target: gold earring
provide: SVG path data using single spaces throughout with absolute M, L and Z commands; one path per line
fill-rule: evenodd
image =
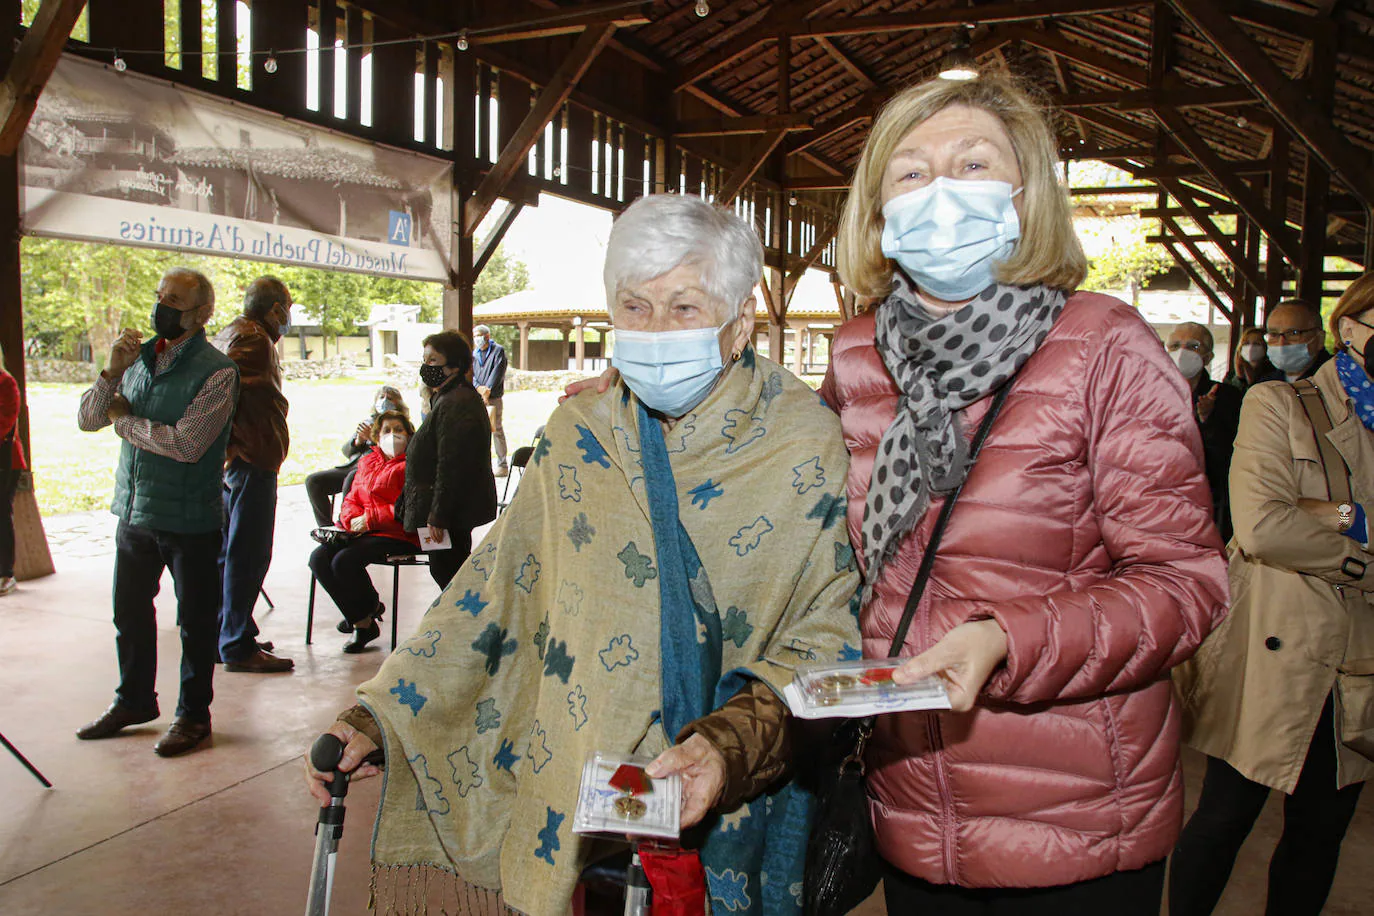
M 739 361 L 742 355 L 741 351 L 735 350 L 732 354 L 732 361 Z

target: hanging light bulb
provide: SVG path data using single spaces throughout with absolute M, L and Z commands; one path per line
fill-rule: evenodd
M 116 71 L 123 73 L 127 70 L 127 63 L 120 55 L 118 49 L 114 49 L 113 54 L 113 65 Z
M 562 171 L 560 166 L 555 166 L 552 171 L 553 177 L 557 178 L 561 178 Z
M 1249 121 L 1243 116 L 1239 116 L 1235 122 L 1235 126 L 1240 129 L 1246 129 L 1249 125 Z
M 965 30 L 957 33 L 950 50 L 943 61 L 939 75 L 941 79 L 953 81 L 969 81 L 978 78 L 977 64 L 971 53 L 968 34 Z
M 796 206 L 798 202 L 798 197 L 794 194 L 789 197 L 789 206 Z
M 276 74 L 278 67 L 278 63 L 274 51 L 270 51 L 264 63 L 264 70 L 269 74 Z
M 694 9 L 695 14 L 700 18 L 706 18 L 710 13 L 710 7 L 707 0 L 697 0 Z
M 459 51 L 465 51 L 469 49 L 469 44 L 466 31 L 459 34 L 456 44 L 456 46 Z

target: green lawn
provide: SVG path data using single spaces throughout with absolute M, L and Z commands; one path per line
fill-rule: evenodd
M 97 433 L 82 433 L 75 424 L 82 386 L 62 384 L 34 384 L 29 386 L 32 456 L 38 501 L 45 516 L 107 508 L 109 503 L 120 442 L 109 427 Z M 308 473 L 341 462 L 340 444 L 370 411 L 370 400 L 378 384 L 375 380 L 343 379 L 287 381 L 284 390 L 291 404 L 289 417 L 292 445 L 280 479 L 281 485 L 300 484 Z M 515 392 L 505 396 L 505 427 L 511 452 L 529 442 L 557 404 L 556 392 Z

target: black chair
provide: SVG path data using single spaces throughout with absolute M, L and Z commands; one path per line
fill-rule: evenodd
M 391 618 L 391 648 L 393 652 L 398 644 L 399 571 L 402 566 L 429 566 L 429 556 L 422 553 L 413 555 L 407 554 L 387 556 L 380 564 L 392 568 L 393 574 L 392 604 L 390 608 Z M 311 646 L 313 634 L 313 620 L 317 581 L 317 577 L 312 572 L 307 611 L 307 627 L 305 643 Z
M 501 498 L 498 502 L 498 514 L 504 511 L 510 504 L 509 491 L 517 469 L 522 479 L 526 468 L 534 452 L 534 446 L 524 446 L 517 449 L 511 457 L 510 473 L 506 479 Z

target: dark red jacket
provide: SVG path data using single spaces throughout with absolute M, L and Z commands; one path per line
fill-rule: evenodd
M 226 453 L 226 465 L 237 457 L 258 468 L 276 473 L 280 470 L 289 450 L 288 402 L 283 393 L 280 363 L 273 337 L 262 323 L 246 316 L 240 316 L 216 335 L 213 344 L 232 359 L 239 369 L 240 385 L 231 434 Z
M 1077 882 L 1159 861 L 1169 854 L 1181 825 L 1183 799 L 1179 752 L 1180 711 L 1167 676 L 1224 617 L 1228 599 L 1227 575 L 1203 467 L 1202 449 L 1187 387 L 1153 331 L 1133 308 L 1108 296 L 1081 292 L 1071 297 L 1048 337 L 1019 373 L 956 507 L 902 654 L 919 655 L 955 626 L 971 619 L 996 619 L 1008 635 L 1008 656 L 970 714 L 911 713 L 881 716 L 869 749 L 871 806 L 879 848 L 886 861 L 929 882 L 977 887 L 1043 887 Z M 874 318 L 867 314 L 838 331 L 826 401 L 839 410 L 851 462 L 848 489 L 849 533 L 862 559 L 861 523 L 877 446 L 895 416 L 898 393 L 874 346 Z M 941 504 L 937 499 L 876 582 L 873 600 L 860 612 L 865 655 L 885 657 Z M 966 436 L 976 430 L 992 399 L 984 398 L 958 418 Z
M 395 518 L 394 507 L 403 489 L 406 469 L 406 455 L 395 458 L 387 458 L 379 447 L 375 447 L 360 458 L 350 489 L 344 498 L 340 515 L 341 527 L 347 530 L 354 518 L 365 515 L 367 522 L 366 534 L 391 537 L 419 546 L 418 535 L 406 531 Z
M 17 426 L 21 405 L 19 389 L 15 377 L 0 368 L 0 440 L 10 436 L 14 436 L 10 452 L 11 469 L 23 469 L 27 467 L 20 442 L 17 435 Z

